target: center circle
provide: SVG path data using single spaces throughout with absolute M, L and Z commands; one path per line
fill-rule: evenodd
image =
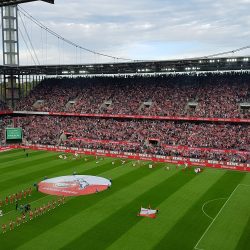
M 40 192 L 52 195 L 63 196 L 78 196 L 91 194 L 96 193 L 103 191 L 107 189 L 111 186 L 111 181 L 105 178 L 96 176 L 84 175 L 71 175 L 69 176 L 62 176 L 48 179 L 41 181 L 38 185 L 38 189 Z

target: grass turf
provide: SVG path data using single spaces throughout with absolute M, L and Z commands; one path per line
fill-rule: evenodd
M 60 160 L 57 153 L 38 151 L 29 151 L 29 158 L 21 149 L 0 153 L 0 199 L 4 199 L 8 195 L 29 187 L 46 177 L 69 175 L 73 173 L 103 176 L 113 180 L 111 189 L 97 194 L 72 198 L 68 198 L 65 204 L 4 234 L 0 233 L 0 249 L 100 249 L 165 249 L 176 250 L 195 249 L 214 250 L 233 249 L 241 250 L 250 249 L 249 237 L 250 233 L 250 208 L 249 203 L 250 183 L 250 175 L 245 173 L 208 169 L 197 176 L 192 169 L 183 171 L 170 165 L 170 171 L 165 171 L 166 164 L 157 164 L 157 168 L 149 169 L 146 161 L 135 167 L 128 160 L 125 165 L 121 165 L 121 161 L 117 159 L 105 158 L 97 164 L 93 156 L 87 156 L 88 162 L 83 159 L 77 160 Z M 34 207 L 44 204 L 55 197 L 39 193 L 34 191 L 32 196 L 19 202 L 23 204 L 29 202 Z M 150 204 L 154 208 L 159 208 L 160 212 L 156 219 L 142 218 L 136 216 L 141 205 L 146 206 Z M 18 214 L 13 204 L 2 208 L 4 216 L 0 218 L 0 224 L 8 223 L 10 219 L 15 219 Z M 115 160 L 115 165 L 110 164 Z M 239 184 L 249 185 L 245 186 Z

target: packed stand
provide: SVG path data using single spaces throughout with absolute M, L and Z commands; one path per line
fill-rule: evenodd
M 16 117 L 12 118 L 12 124 L 16 127 L 23 127 L 25 142 L 30 144 L 59 145 L 72 146 L 82 148 L 89 148 L 104 149 L 151 154 L 162 155 L 180 156 L 198 158 L 222 160 L 230 160 L 238 162 L 249 162 L 250 155 L 243 152 L 250 152 L 250 134 L 249 125 L 245 124 L 228 124 L 188 122 L 161 121 L 143 120 L 103 119 L 76 117 L 44 116 L 27 116 L 23 117 Z M 166 146 L 186 146 L 194 148 L 234 150 L 242 151 L 242 154 L 236 154 L 206 151 L 194 149 L 193 150 L 177 149 L 170 149 Z M 9 123 L 10 118 L 6 118 L 3 122 L 3 126 Z M 2 132 L 2 141 L 5 135 Z M 91 142 L 87 140 L 96 140 Z M 104 139 L 107 142 L 103 143 Z
M 250 103 L 250 74 L 246 73 L 232 73 L 216 74 L 208 73 L 197 75 L 163 75 L 157 76 L 97 77 L 50 79 L 46 79 L 39 85 L 31 91 L 30 95 L 19 102 L 16 107 L 17 110 L 32 110 L 58 112 L 92 113 L 142 115 L 175 116 L 182 116 L 225 118 L 250 118 L 250 106 L 244 109 L 240 109 L 240 103 Z M 43 104 L 40 106 L 33 105 L 39 100 L 43 100 Z M 188 105 L 191 102 L 196 103 L 195 108 Z

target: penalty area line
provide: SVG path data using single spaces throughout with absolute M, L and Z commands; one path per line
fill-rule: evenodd
M 202 211 L 206 216 L 212 220 L 214 219 L 214 218 L 210 216 L 205 212 L 204 207 L 208 204 L 214 201 L 225 199 L 228 199 L 228 197 L 221 197 L 223 198 L 218 198 L 210 200 L 204 203 L 202 207 Z
M 238 184 L 232 192 L 231 194 L 226 201 L 219 211 L 217 215 L 215 216 L 210 224 L 202 235 L 201 237 L 196 244 L 194 248 L 194 249 L 199 250 L 203 250 L 205 249 L 199 248 L 198 247 L 198 246 L 201 241 L 204 237 L 213 224 L 220 214 L 229 201 L 232 197 L 235 192 L 239 186 L 243 185 L 245 184 Z M 250 185 L 246 185 L 249 186 L 250 186 Z
M 246 184 L 239 184 L 239 186 L 245 186 L 250 187 L 250 185 Z

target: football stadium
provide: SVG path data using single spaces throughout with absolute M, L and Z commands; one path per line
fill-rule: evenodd
M 0 250 L 7 250 L 98 249 L 121 250 L 250 250 L 250 65 L 249 46 L 236 46 L 232 49 L 214 47 L 215 41 L 210 44 L 212 53 L 198 54 L 199 46 L 192 52 L 193 56 L 183 57 L 170 59 L 155 58 L 131 59 L 136 54 L 132 48 L 130 54 L 123 47 L 130 42 L 120 45 L 119 40 L 123 31 L 115 28 L 125 17 L 126 12 L 132 21 L 141 15 L 149 19 L 149 12 L 155 19 L 156 11 L 138 4 L 142 1 L 129 2 L 120 10 L 121 5 L 108 0 L 106 6 L 95 0 L 84 8 L 85 1 L 76 0 L 70 4 L 65 1 L 4 0 L 0 2 L 1 12 L 1 25 L 2 59 L 0 72 Z M 95 35 L 98 41 L 90 42 L 92 48 L 83 46 L 84 42 L 74 42 L 80 36 L 84 13 L 93 24 L 99 16 L 104 26 L 97 26 L 98 33 L 83 34 L 90 41 Z M 178 36 L 187 28 L 194 37 L 196 32 L 183 21 L 179 27 Z M 99 11 L 108 9 L 112 12 L 118 6 L 120 11 L 113 16 L 106 16 Z M 240 1 L 242 13 L 250 8 L 250 1 Z M 141 37 L 152 27 L 148 24 L 142 26 Z M 219 24 L 227 14 L 220 11 L 220 18 L 214 21 Z M 107 45 L 105 31 L 108 35 L 114 44 Z M 117 31 L 109 34 L 107 23 Z M 185 9 L 186 16 L 189 8 L 183 5 L 178 16 Z M 218 1 L 217 8 L 224 5 L 226 1 Z M 169 15 L 170 27 L 175 18 Z M 69 23 L 61 28 L 61 20 Z M 249 33 L 245 32 L 245 41 L 249 40 Z M 198 21 L 202 22 L 203 9 Z M 58 17 L 46 22 L 51 16 Z M 87 30 L 96 28 L 83 26 Z M 164 7 L 158 13 L 165 13 Z M 131 25 L 131 34 L 135 28 Z M 196 0 L 189 1 L 198 4 Z M 59 17 L 57 11 L 62 11 Z M 145 48 L 140 51 L 145 54 Z

